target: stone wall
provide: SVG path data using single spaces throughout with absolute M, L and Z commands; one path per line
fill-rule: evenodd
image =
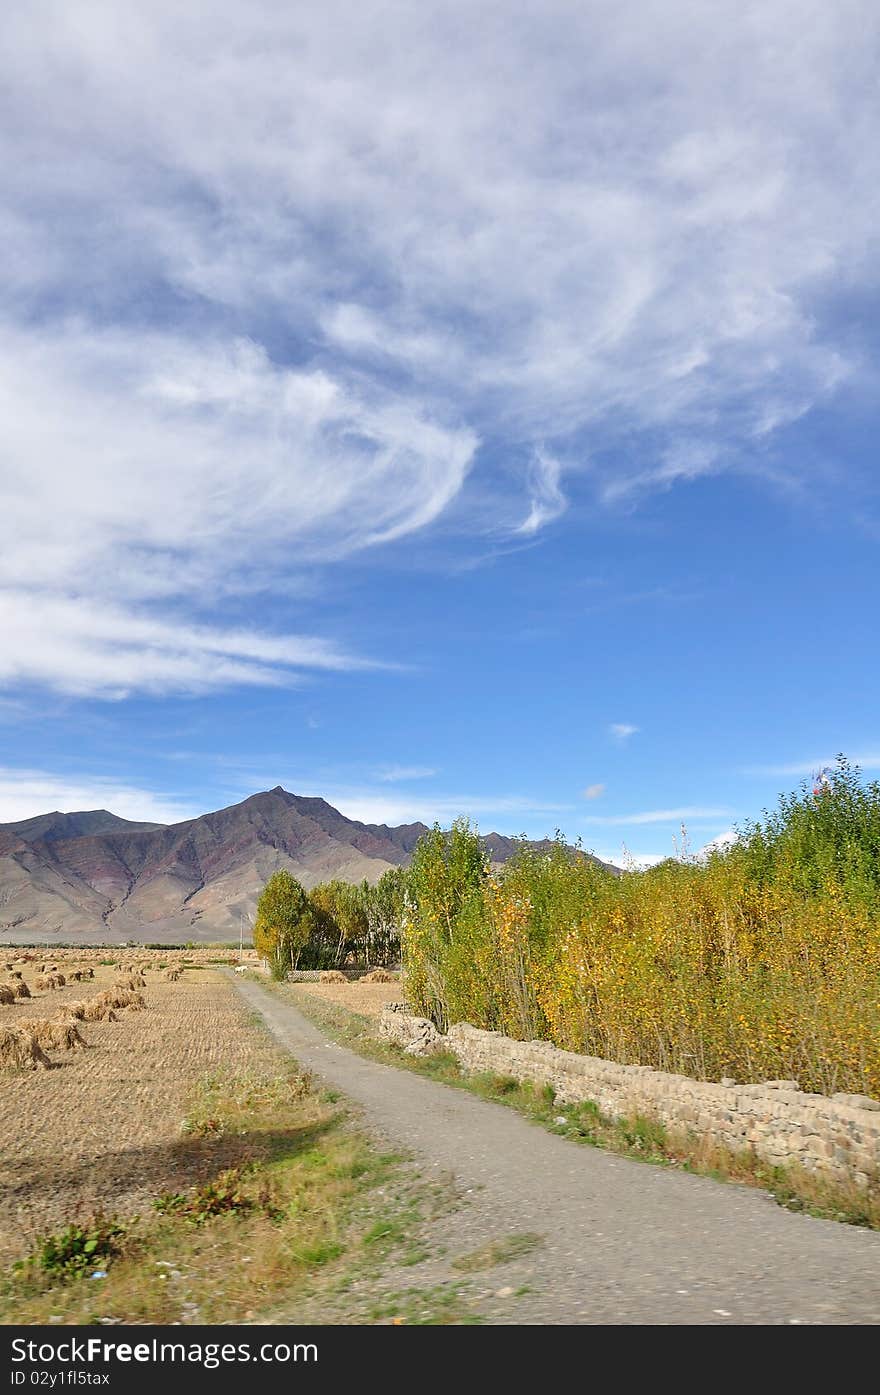
M 714 1083 L 563 1051 L 544 1041 L 521 1042 L 462 1023 L 453 1025 L 444 1038 L 423 1018 L 383 1012 L 379 1030 L 415 1055 L 438 1050 L 452 1051 L 465 1071 L 498 1074 L 540 1085 L 550 1084 L 562 1104 L 593 1100 L 604 1114 L 614 1117 L 650 1116 L 674 1130 L 687 1131 L 738 1152 L 752 1148 L 757 1156 L 773 1165 L 796 1163 L 840 1181 L 851 1181 L 864 1188 L 880 1181 L 880 1101 L 863 1096 L 839 1094 L 830 1097 L 802 1092 L 795 1081 L 768 1081 L 758 1084 Z

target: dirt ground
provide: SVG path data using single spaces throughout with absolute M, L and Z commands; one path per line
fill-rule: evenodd
M 404 997 L 403 985 L 399 982 L 385 983 L 363 983 L 353 981 L 344 984 L 303 982 L 296 985 L 298 990 L 330 1002 L 336 1003 L 364 1016 L 377 1018 L 387 1003 L 403 1001 Z
M 0 1262 L 30 1249 L 35 1236 L 102 1209 L 107 1213 L 134 1215 L 160 1194 L 192 1184 L 199 1169 L 198 1149 L 181 1129 L 194 1088 L 209 1073 L 263 1071 L 277 1058 L 275 1050 L 221 973 L 209 968 L 186 970 L 180 982 L 168 983 L 157 969 L 146 973 L 146 1010 L 121 1012 L 117 1021 L 78 1024 L 89 1049 L 51 1053 L 52 1070 L 0 1072 Z M 97 954 L 78 961 L 95 967 L 95 979 L 0 1006 L 0 1025 L 24 1024 L 31 1018 L 52 1016 L 72 999 L 87 998 L 111 985 L 118 972 L 112 965 L 98 966 Z M 17 964 L 33 992 L 36 964 Z M 216 1147 L 205 1160 L 206 1169 L 215 1172 L 218 1159 Z M 75 966 L 56 960 L 63 972 Z

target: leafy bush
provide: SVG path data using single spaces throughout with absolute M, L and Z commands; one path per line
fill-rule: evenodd
M 231 1213 L 241 1215 L 254 1211 L 256 1203 L 244 1190 L 240 1169 L 229 1169 L 213 1180 L 188 1193 L 168 1193 L 154 1201 L 154 1208 L 162 1214 L 182 1215 L 196 1224 L 202 1224 L 218 1216 Z
M 72 1279 L 106 1267 L 121 1251 L 121 1243 L 125 1233 L 124 1227 L 117 1221 L 99 1214 L 84 1224 L 73 1223 L 57 1234 L 41 1237 L 31 1262 L 48 1274 L 65 1279 Z

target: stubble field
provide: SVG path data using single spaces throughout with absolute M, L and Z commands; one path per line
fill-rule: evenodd
M 128 1216 L 148 1207 L 152 1199 L 215 1172 L 222 1161 L 223 1144 L 200 1149 L 182 1128 L 193 1091 L 206 1077 L 227 1073 L 264 1075 L 276 1065 L 277 1052 L 237 999 L 233 987 L 215 968 L 185 968 L 179 982 L 167 982 L 161 969 L 146 970 L 145 1010 L 121 1010 L 116 1021 L 78 1022 L 87 1049 L 49 1051 L 52 1069 L 0 1072 L 0 1264 L 29 1251 L 37 1236 L 99 1211 Z M 34 996 L 0 1008 L 0 1028 L 55 1016 L 74 1000 L 89 998 L 112 986 L 121 973 L 113 964 L 99 964 L 99 954 L 53 957 L 62 972 L 92 964 L 96 978 L 47 992 L 36 990 L 36 964 L 16 964 Z
M 304 982 L 296 984 L 297 991 L 320 1002 L 336 1004 L 364 1017 L 377 1018 L 388 1003 L 401 1001 L 405 995 L 402 985 L 399 981 L 388 983 L 372 983 L 354 981 L 346 983 L 324 983 Z

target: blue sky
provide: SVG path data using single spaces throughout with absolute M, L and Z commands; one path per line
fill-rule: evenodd
M 276 784 L 326 797 L 351 816 L 393 822 L 471 814 L 483 828 L 542 835 L 558 828 L 607 856 L 652 859 L 671 852 L 683 822 L 697 849 L 844 750 L 871 771 L 880 768 L 876 623 L 880 509 L 876 465 L 878 117 L 874 82 L 880 17 L 868 3 L 646 4 L 367 4 L 198 6 L 38 2 L 5 19 L 2 221 L 6 278 L 0 306 L 0 398 L 5 440 L 0 462 L 0 818 L 103 804 L 131 817 L 182 818 Z

